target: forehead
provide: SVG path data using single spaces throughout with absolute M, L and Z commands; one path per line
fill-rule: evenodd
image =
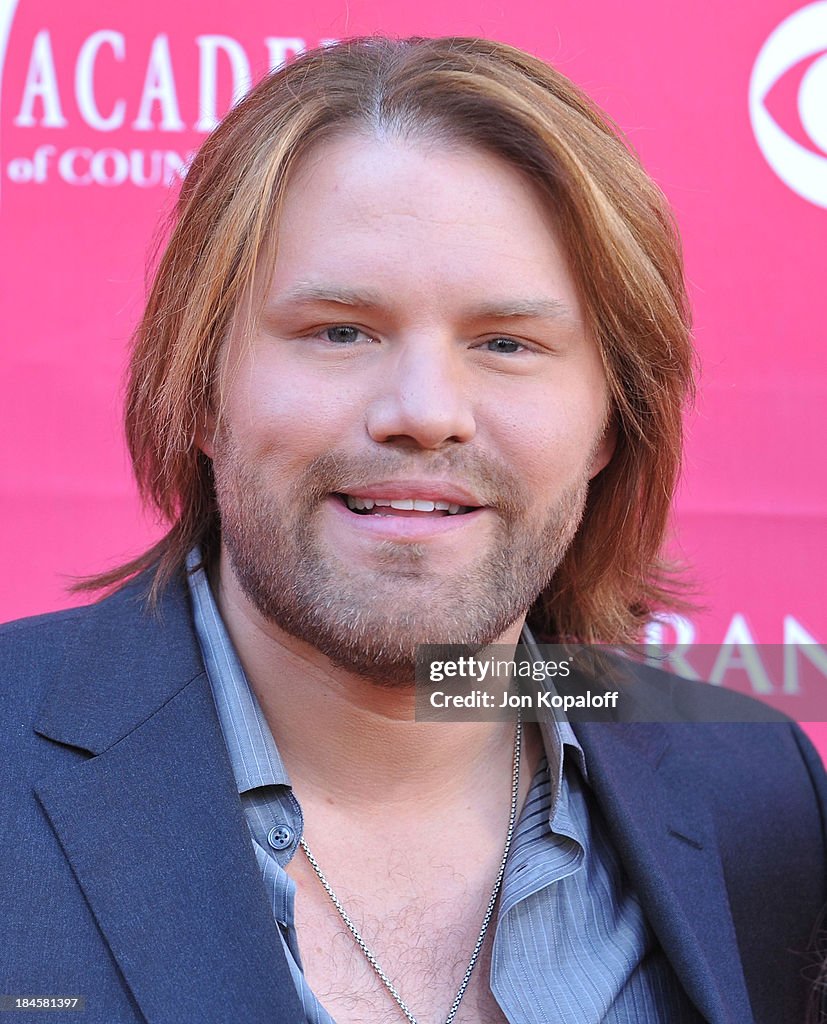
M 461 292 L 475 296 L 494 287 L 513 297 L 543 295 L 578 306 L 577 295 L 548 197 L 520 170 L 497 155 L 464 144 L 430 140 L 348 134 L 318 143 L 301 159 L 287 187 L 276 234 L 277 259 L 270 291 L 337 285 L 391 293 L 404 285 L 404 293 L 454 301 Z

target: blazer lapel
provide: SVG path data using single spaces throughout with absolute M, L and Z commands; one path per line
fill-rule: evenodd
M 693 794 L 692 783 L 671 773 L 668 731 L 660 724 L 592 722 L 574 726 L 584 751 L 590 782 L 620 856 L 655 933 L 687 993 L 704 1016 L 714 1024 L 746 1024 L 753 1019 L 741 966 L 713 825 L 702 803 Z
M 165 599 L 160 620 L 145 613 L 131 590 L 90 609 L 68 657 L 64 672 L 46 699 L 35 727 L 41 734 L 96 755 L 43 780 L 36 791 L 103 934 L 144 1017 L 152 1024 L 165 1024 L 171 1019 L 197 1019 L 204 1024 L 269 1021 L 295 1024 L 302 1012 L 255 860 L 208 683 L 191 626 L 186 594 L 180 586 Z

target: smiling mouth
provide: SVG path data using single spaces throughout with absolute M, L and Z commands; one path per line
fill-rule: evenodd
M 431 500 L 415 498 L 377 498 L 357 497 L 346 494 L 336 494 L 337 498 L 353 513 L 359 515 L 420 517 L 440 517 L 462 515 L 475 510 L 475 506 L 464 506 L 440 500 Z

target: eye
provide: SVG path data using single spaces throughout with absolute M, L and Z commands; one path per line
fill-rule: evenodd
M 498 337 L 485 341 L 482 347 L 488 351 L 496 353 L 507 354 L 515 353 L 524 350 L 525 346 L 519 342 L 511 338 L 505 337 Z
M 337 344 L 344 345 L 353 344 L 361 340 L 366 340 L 371 343 L 374 339 L 358 328 L 352 325 L 335 325 L 322 328 L 316 335 L 327 341 Z

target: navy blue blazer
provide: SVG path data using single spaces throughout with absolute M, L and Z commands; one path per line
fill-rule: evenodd
M 0 994 L 85 996 L 86 1012 L 28 1013 L 25 1020 L 93 1024 L 297 1024 L 301 1013 L 249 839 L 194 630 L 185 585 L 180 581 L 168 589 L 156 618 L 143 607 L 141 581 L 96 605 L 6 625 L 0 637 Z M 701 1017 L 715 1024 L 799 1024 L 807 996 L 805 955 L 817 915 L 826 902 L 824 819 L 827 783 L 819 758 L 800 730 L 790 723 L 662 724 L 588 723 L 574 727 L 586 754 L 590 781 L 626 870 L 658 938 Z M 669 691 L 688 707 L 725 698 L 717 688 L 680 682 Z

